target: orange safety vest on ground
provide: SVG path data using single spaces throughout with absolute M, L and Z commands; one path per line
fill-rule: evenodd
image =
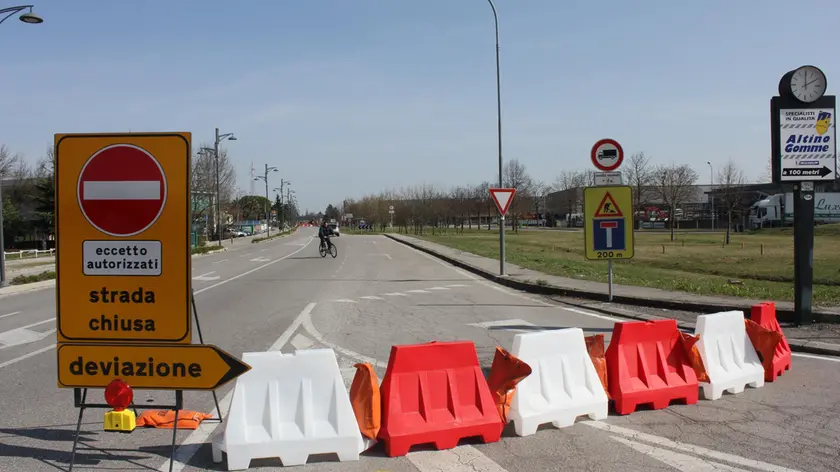
M 136 426 L 154 427 L 164 429 L 173 429 L 175 422 L 175 410 L 145 410 L 136 421 Z M 214 415 L 194 411 L 184 410 L 179 410 L 178 415 L 178 429 L 188 429 L 195 430 L 203 420 L 210 418 Z

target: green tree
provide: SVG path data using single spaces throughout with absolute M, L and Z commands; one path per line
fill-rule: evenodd
M 47 151 L 46 155 L 38 164 L 35 174 L 36 179 L 34 196 L 37 219 L 34 223 L 39 231 L 48 234 L 54 234 L 54 222 L 55 194 L 54 177 L 55 161 L 52 146 Z
M 324 213 L 324 217 L 327 219 L 337 219 L 340 217 L 340 213 L 338 209 L 332 205 L 330 203 L 326 208 Z
M 4 249 L 13 247 L 15 241 L 18 236 L 24 233 L 24 223 L 17 209 L 13 204 L 10 197 L 4 197 L 2 204 L 3 228 L 3 241 Z
M 262 196 L 247 195 L 240 198 L 233 203 L 238 208 L 241 220 L 257 220 L 264 217 L 266 210 L 271 204 L 270 200 Z

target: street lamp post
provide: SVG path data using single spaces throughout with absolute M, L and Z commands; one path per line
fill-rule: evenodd
M 254 180 L 263 180 L 265 183 L 265 195 L 266 201 L 264 210 L 265 210 L 266 219 L 267 223 L 267 230 L 268 232 L 267 237 L 270 237 L 270 215 L 268 207 L 268 197 L 269 193 L 268 182 L 268 175 L 270 171 L 277 172 L 280 170 L 276 167 L 269 167 L 268 164 L 265 164 L 265 170 L 263 176 L 256 176 Z
M 22 22 L 30 24 L 38 24 L 43 22 L 43 19 L 34 13 L 33 10 L 34 5 L 22 5 L 20 6 L 16 6 L 0 9 L 0 15 L 7 14 L 0 20 L 0 24 L 10 17 L 24 10 L 28 9 L 29 11 L 20 15 L 19 18 Z
M 496 71 L 497 119 L 498 164 L 498 176 L 500 189 L 504 186 L 503 179 L 502 137 L 501 93 L 500 80 L 500 51 L 499 30 L 498 17 L 495 5 L 492 0 L 487 0 L 493 12 L 495 31 L 495 49 Z M 500 214 L 500 230 L 499 234 L 500 254 L 500 275 L 505 276 L 505 217 Z
M 222 234 L 223 230 L 221 222 L 220 201 L 221 196 L 220 191 L 219 157 L 219 145 L 225 138 L 232 141 L 237 140 L 233 133 L 220 134 L 219 128 L 215 128 L 214 152 L 215 162 L 215 175 L 216 197 L 216 228 L 218 236 L 218 245 L 222 247 Z
M 16 14 L 27 9 L 30 11 L 20 15 L 19 18 L 22 22 L 30 24 L 38 24 L 43 22 L 42 18 L 32 12 L 34 5 L 23 5 L 19 6 L 9 7 L 0 9 L 0 15 L 4 15 L 0 20 L 0 25 L 7 19 Z M 8 283 L 6 279 L 5 260 L 5 246 L 3 234 L 4 230 L 3 217 L 3 213 L 2 209 L 4 200 L 2 194 L 2 175 L 0 175 L 0 287 L 5 287 Z
M 284 185 L 289 185 L 292 183 L 289 181 L 281 178 L 281 186 L 278 188 L 274 188 L 273 191 L 278 191 L 279 189 L 280 206 L 278 209 L 278 217 L 279 229 L 281 232 L 284 225 L 284 211 L 283 207 L 284 195 Z

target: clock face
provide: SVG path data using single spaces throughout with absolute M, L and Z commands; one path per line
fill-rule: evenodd
M 812 66 L 803 66 L 795 71 L 792 76 L 790 84 L 791 92 L 798 100 L 807 103 L 813 102 L 822 97 L 826 90 L 826 78 L 820 69 Z

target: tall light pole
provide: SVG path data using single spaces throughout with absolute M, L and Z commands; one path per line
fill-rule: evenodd
M 281 178 L 281 186 L 278 188 L 274 188 L 273 191 L 279 191 L 280 204 L 280 208 L 278 208 L 278 217 L 279 227 L 281 231 L 284 226 L 284 211 L 283 207 L 284 195 L 284 185 L 289 185 L 292 183 L 289 181 Z
M 30 24 L 38 24 L 43 22 L 43 19 L 33 12 L 34 5 L 24 5 L 20 6 L 16 6 L 0 9 L 0 15 L 7 14 L 0 20 L 0 24 L 10 17 L 24 10 L 28 9 L 29 11 L 20 15 L 19 18 L 22 22 Z
M 0 25 L 7 19 L 16 14 L 28 9 L 29 11 L 20 15 L 19 18 L 22 22 L 30 24 L 38 24 L 43 22 L 42 18 L 32 12 L 34 5 L 23 5 L 19 6 L 9 7 L 0 9 L 0 15 L 6 14 L 0 20 Z M 5 260 L 5 246 L 3 234 L 4 230 L 2 207 L 3 209 L 2 182 L 3 177 L 0 173 L 0 288 L 9 284 L 6 279 Z
M 492 0 L 487 0 L 493 12 L 495 31 L 495 49 L 496 71 L 497 119 L 498 162 L 498 176 L 500 189 L 504 186 L 503 179 L 502 137 L 501 93 L 500 80 L 500 51 L 499 30 L 498 17 L 495 5 Z M 500 275 L 505 276 L 505 217 L 500 214 L 500 230 L 499 234 L 500 254 Z
M 276 167 L 269 167 L 268 164 L 265 164 L 265 170 L 263 176 L 256 176 L 254 180 L 263 180 L 265 183 L 265 195 L 266 201 L 265 206 L 265 210 L 267 225 L 267 230 L 268 232 L 267 237 L 270 237 L 270 215 L 268 207 L 268 197 L 269 193 L 268 182 L 268 175 L 270 171 L 276 172 L 280 170 Z
M 218 245 L 222 247 L 222 236 L 223 230 L 221 222 L 220 199 L 221 196 L 220 191 L 219 157 L 219 145 L 225 138 L 232 141 L 237 140 L 233 133 L 220 134 L 219 128 L 215 128 L 214 152 L 215 160 L 215 175 L 216 197 L 216 228 L 218 236 Z
M 710 168 L 710 180 L 711 200 L 712 222 L 712 231 L 716 230 L 715 229 L 715 203 L 714 184 L 714 180 L 713 167 L 710 161 L 706 161 Z

